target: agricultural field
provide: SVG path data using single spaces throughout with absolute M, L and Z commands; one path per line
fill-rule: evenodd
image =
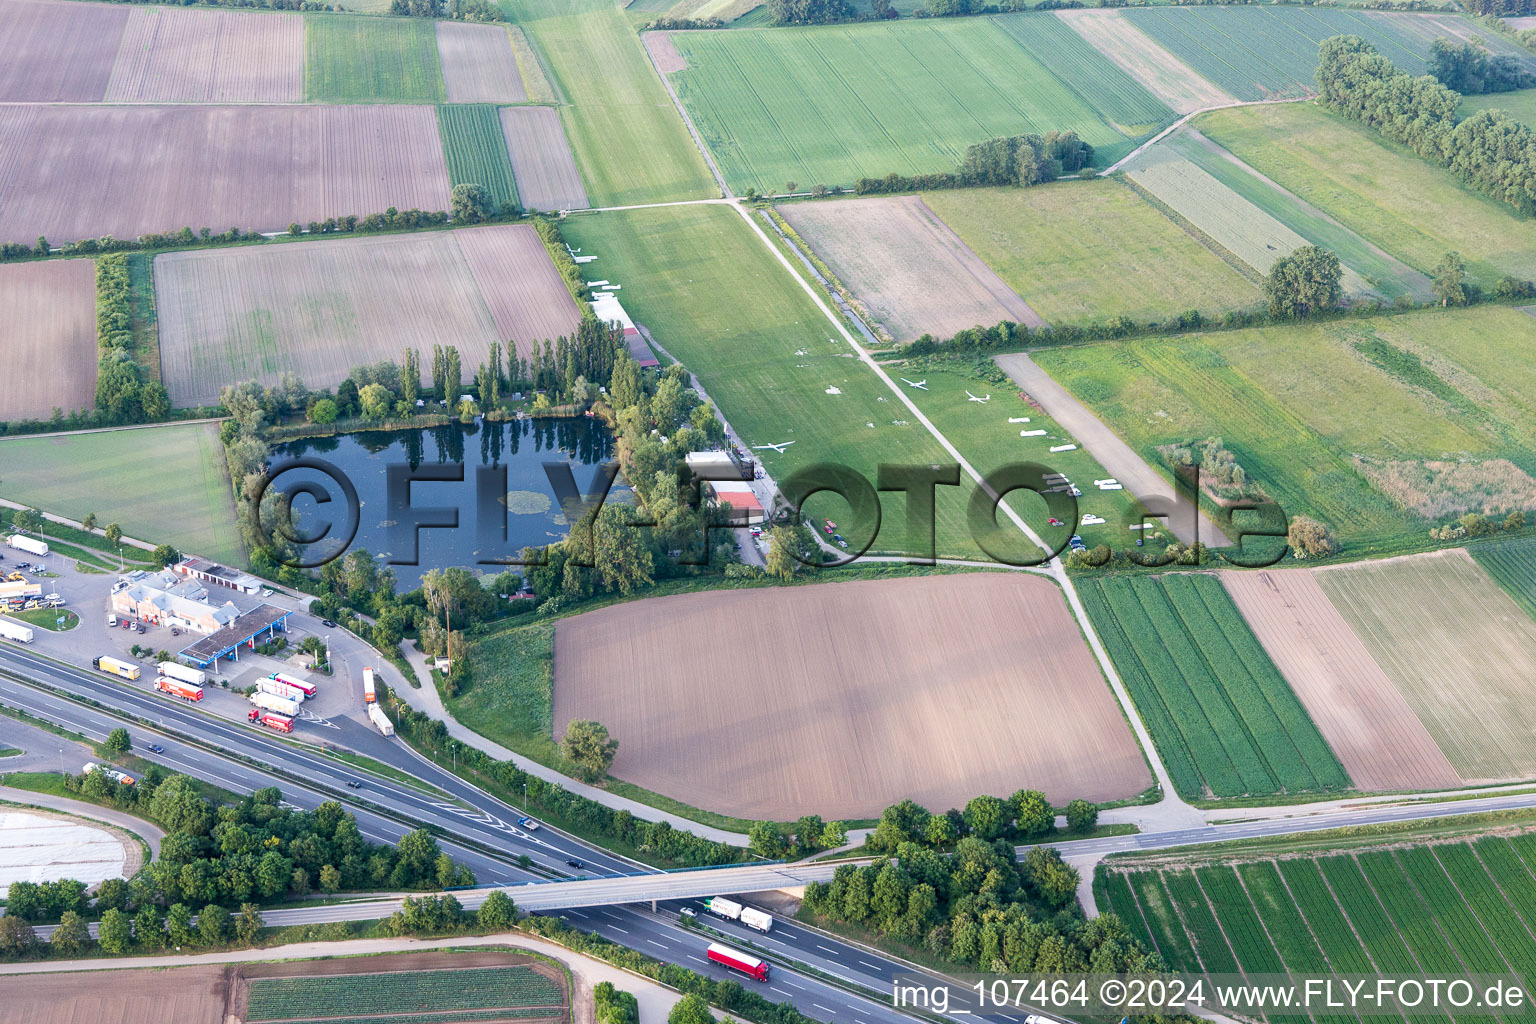
M 382 212 L 388 207 L 447 210 L 450 190 L 434 108 L 394 106 L 52 106 L 0 105 L 0 241 L 35 243 L 40 234 L 55 244 L 108 234 L 122 239 L 181 227 L 281 231 L 292 222 Z
M 0 102 L 99 102 L 105 94 L 130 10 L 122 6 L 68 2 L 64 0 L 5 0 L 0 25 L 0 84 Z
M 1099 322 L 1118 315 L 1140 321 L 1159 320 L 1196 308 L 1209 316 L 1260 304 L 1262 292 L 1118 179 L 1097 180 L 1059 183 L 1026 189 L 971 189 L 926 193 L 923 200 L 955 233 L 1050 324 Z
M 1320 588 L 1317 574 L 1309 569 L 1222 572 L 1221 578 L 1243 617 L 1306 708 L 1353 781 L 1362 790 L 1427 790 L 1451 788 L 1463 782 L 1401 693 Z
M 861 581 L 669 596 L 616 605 L 559 621 L 555 634 L 554 736 L 573 719 L 600 718 L 620 744 L 613 775 L 700 807 L 779 821 L 814 812 L 835 819 L 863 819 L 906 797 L 932 808 L 959 806 L 978 792 L 1008 793 L 1027 783 L 1058 803 L 1077 797 L 1100 801 L 1135 796 L 1152 783 L 1141 752 L 1054 583 L 1022 573 L 988 573 Z M 722 672 L 717 658 L 676 658 L 704 635 L 733 635 L 733 660 L 754 670 Z M 759 701 L 762 678 L 774 680 L 773 715 L 763 716 Z M 1095 757 L 1081 757 L 1083 742 L 1091 743 Z
M 437 107 L 438 122 L 450 182 L 454 185 L 469 183 L 484 185 L 499 205 L 518 201 L 518 190 L 506 146 L 498 107 L 491 104 L 451 104 Z
M 289 1021 L 330 1018 L 344 1014 L 380 1022 L 421 1020 L 418 1014 L 432 1010 L 429 1020 L 460 1020 L 466 1015 L 441 1011 L 477 1011 L 547 1009 L 543 1017 L 563 1018 L 566 998 L 559 981 L 528 966 L 507 966 L 312 976 L 250 978 L 245 1019 L 252 1023 L 280 1020 Z M 484 1020 L 499 1019 L 491 1012 L 478 1012 L 473 1018 Z M 540 1014 L 508 1013 L 504 1016 L 539 1019 Z
M 1106 166 L 1174 117 L 1171 110 L 1054 16 L 1024 14 L 993 18 L 917 20 L 754 32 L 723 31 L 677 33 L 672 38 L 688 67 L 669 76 L 732 188 L 777 191 L 790 182 L 851 185 L 855 178 L 954 170 L 968 145 L 997 136 L 1073 128 L 1099 151 L 1098 164 Z
M 1241 101 L 1304 96 L 1315 91 L 1318 43 L 1339 33 L 1362 36 L 1402 69 L 1414 75 L 1424 74 L 1431 45 L 1439 36 L 1479 40 L 1493 52 L 1516 55 L 1536 70 L 1536 57 L 1458 14 L 1416 14 L 1309 7 L 1256 5 L 1235 7 L 1153 7 L 1122 10 L 1118 15 L 1209 81 Z
M 1203 116 L 1195 123 L 1203 133 L 1263 175 L 1417 270 L 1431 272 L 1446 250 L 1456 250 L 1466 259 L 1470 277 L 1488 288 L 1505 274 L 1536 280 L 1536 225 L 1501 203 L 1465 190 L 1448 172 L 1385 140 L 1372 130 L 1334 116 L 1311 104 L 1286 104 L 1217 111 Z
M 0 481 L 0 496 L 77 520 L 94 511 L 103 524 L 116 521 L 127 535 L 146 541 L 169 543 L 181 550 L 231 564 L 243 564 L 245 559 L 235 526 L 234 504 L 216 424 L 188 424 L 58 435 L 0 439 L 0 465 L 6 467 Z M 131 487 L 119 486 L 125 480 L 153 481 L 153 486 Z
M 1536 124 L 1536 88 L 1499 93 L 1464 96 L 1459 109 L 1459 116 L 1464 119 L 1479 110 L 1486 109 L 1502 109 L 1527 125 Z
M 579 319 L 575 304 L 533 229 L 525 224 L 427 233 L 174 253 L 157 258 L 155 270 L 163 378 L 176 407 L 214 403 L 223 384 L 254 378 L 275 385 L 284 371 L 296 372 L 310 387 L 334 387 L 358 364 L 399 357 L 407 346 L 426 351 L 425 371 L 433 343 L 456 344 L 469 368 L 486 359 L 492 341 L 515 341 L 526 355 L 532 342 L 570 333 Z
M 1422 533 L 1431 524 L 1370 483 L 1361 470 L 1371 463 L 1445 459 L 1464 461 L 1506 459 L 1529 465 L 1536 374 L 1497 357 L 1498 350 L 1536 338 L 1536 321 L 1506 307 L 1462 311 L 1428 311 L 1409 315 L 1134 341 L 1113 346 L 1048 349 L 1035 353 L 1035 360 L 1093 410 L 1150 463 L 1158 463 L 1157 445 L 1221 436 L 1251 478 L 1291 514 L 1307 514 L 1331 524 L 1346 548 Z
M 1317 583 L 1406 699 L 1462 779 L 1470 783 L 1511 781 L 1536 776 L 1536 750 L 1530 742 L 1536 715 L 1528 694 L 1529 681 L 1536 676 L 1536 623 L 1463 549 L 1320 569 Z
M 1187 798 L 1228 797 L 1337 791 L 1353 788 L 1350 779 L 1302 705 L 1251 632 L 1218 579 L 1212 574 L 1169 573 L 1115 576 L 1081 581 L 1078 590 L 1095 626 L 1141 714 L 1179 792 Z
M 1195 972 L 1397 974 L 1527 973 L 1536 962 L 1536 902 L 1536 836 L 1518 824 L 1491 834 L 1408 845 L 1367 844 L 1353 850 L 1314 849 L 1277 859 L 1254 853 L 1216 858 L 1115 858 L 1098 867 L 1093 884 L 1101 911 L 1113 911 L 1153 943 L 1173 970 Z M 1489 1018 L 1459 1013 L 1443 1019 L 1472 1022 Z
M 509 35 L 504 26 L 493 24 L 483 25 L 440 20 L 436 25 L 437 45 L 444 79 L 446 98 L 450 103 L 518 103 L 528 99 L 519 71 Z
M 132 8 L 105 95 L 107 103 L 295 103 L 304 100 L 306 19 L 297 13 L 265 13 L 146 7 Z
M 504 136 L 503 151 L 509 156 L 523 206 L 530 210 L 552 211 L 586 209 L 589 203 L 558 113 L 548 106 L 503 107 L 500 112 L 500 125 Z
M 48 419 L 56 407 L 66 413 L 94 406 L 97 356 L 94 260 L 79 259 L 0 265 L 0 308 L 6 311 L 0 323 L 0 349 L 6 361 L 6 372 L 0 375 L 0 420 Z
M 323 103 L 442 103 L 446 96 L 434 23 L 427 19 L 332 16 L 306 19 L 307 57 L 305 72 L 305 94 L 309 101 Z
M 1113 61 L 1177 113 L 1184 114 L 1200 109 L 1234 102 L 1233 96 L 1206 80 L 1113 10 L 1076 9 L 1059 11 L 1057 15 L 1087 41 Z
M 965 328 L 1008 321 L 1039 327 L 1045 322 L 954 234 L 918 196 L 880 197 L 833 202 L 788 203 L 778 211 L 900 344 L 911 341 L 926 333 L 944 339 Z
M 175 1021 L 179 1024 L 222 1024 L 232 985 L 228 968 L 221 964 L 161 969 L 66 972 L 14 976 L 6 979 L 6 998 L 0 1001 L 0 1024 L 72 1024 L 77 1018 L 103 1024 L 132 1024 L 152 1020 Z
M 1505 589 L 1513 600 L 1536 620 L 1536 538 L 1523 538 L 1476 545 L 1468 550 L 1476 562 Z
M 953 461 L 872 370 L 860 363 L 808 296 L 733 210 L 723 206 L 690 206 L 614 212 L 571 218 L 561 226 L 567 243 L 599 258 L 587 274 L 621 284 L 624 308 L 673 357 L 689 367 L 746 446 L 795 441 L 782 452 L 756 451 L 768 473 L 779 480 L 803 467 L 826 462 L 843 463 L 874 481 L 880 461 L 925 464 Z M 939 489 L 937 536 L 954 542 L 939 555 L 979 557 L 964 524 L 969 486 Z M 845 535 L 857 537 L 858 526 L 849 521 L 846 501 L 822 494 L 807 501 L 806 510 L 854 528 Z M 884 499 L 886 522 L 902 523 L 903 499 L 893 495 Z M 874 551 L 897 550 L 878 539 Z
M 520 27 L 512 25 L 506 27 L 520 76 L 524 84 L 530 102 L 539 103 L 556 103 L 556 98 L 537 55 L 533 51 L 525 35 Z
M 624 14 L 608 0 L 531 0 L 519 6 L 518 23 L 545 57 L 553 76 L 552 89 L 570 105 L 561 107 L 561 117 L 589 198 L 595 205 L 606 206 L 715 197 L 719 190 Z

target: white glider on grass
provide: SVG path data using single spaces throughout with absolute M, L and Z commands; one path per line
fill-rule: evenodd
M 792 441 L 775 444 L 765 444 L 752 446 L 754 450 L 759 450 L 770 449 L 780 454 L 784 454 L 784 449 L 797 442 Z
M 921 390 L 928 390 L 926 380 L 915 382 L 909 380 L 905 378 L 901 378 L 903 382 L 913 388 Z

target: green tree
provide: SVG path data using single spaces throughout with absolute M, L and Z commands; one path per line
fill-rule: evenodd
M 1265 287 L 1269 316 L 1278 319 L 1298 319 L 1337 307 L 1342 300 L 1342 267 L 1336 254 L 1319 246 L 1303 246 L 1275 262 L 1266 280 Z
M 715 1024 L 708 1001 L 702 996 L 691 992 L 674 1005 L 667 1018 L 669 1024 Z
M 654 561 L 642 532 L 633 525 L 630 507 L 620 503 L 605 504 L 598 513 L 592 527 L 593 561 L 596 571 L 605 586 L 626 595 L 653 582 Z
M 1287 539 L 1295 558 L 1300 560 L 1329 556 L 1338 552 L 1339 546 L 1331 530 L 1326 524 L 1306 516 L 1297 515 L 1291 518 L 1288 527 Z
M 53 932 L 50 942 L 53 947 L 66 954 L 78 952 L 87 948 L 91 941 L 87 923 L 83 916 L 75 911 L 69 910 L 61 915 L 60 923 Z
M 193 945 L 196 933 L 193 927 L 193 913 L 188 905 L 178 902 L 169 907 L 166 922 L 166 931 L 169 942 L 176 947 Z
M 121 754 L 129 752 L 132 748 L 130 737 L 125 728 L 119 727 L 111 730 L 103 745 L 103 749 L 110 754 Z
M 101 915 L 98 931 L 98 941 L 102 949 L 108 952 L 118 954 L 127 952 L 132 945 L 132 929 L 130 917 L 120 909 L 108 909 Z
M 314 423 L 320 425 L 327 425 L 334 422 L 339 417 L 339 411 L 336 401 L 330 398 L 320 398 L 308 409 L 308 418 Z
M 217 904 L 209 903 L 203 907 L 197 916 L 197 931 L 204 944 L 211 946 L 221 945 L 228 940 L 231 930 L 231 916 L 228 910 Z
M 1011 808 L 1016 830 L 1019 836 L 1025 838 L 1038 838 L 1050 833 L 1054 825 L 1054 811 L 1042 792 L 1031 790 L 1019 790 L 1010 798 Z
M 164 947 L 166 935 L 164 922 L 157 908 L 152 905 L 145 905 L 134 915 L 133 924 L 135 941 L 142 949 L 159 949 Z
M 1435 268 L 1433 282 L 1434 293 L 1440 300 L 1443 307 L 1465 305 L 1468 300 L 1464 285 L 1466 273 L 1466 263 L 1457 251 L 1447 251 Z
M 20 916 L 8 914 L 0 918 L 0 956 L 8 958 L 19 958 L 30 953 L 36 944 L 35 932 L 32 926 Z
M 1080 799 L 1074 799 L 1068 803 L 1065 813 L 1068 827 L 1072 832 L 1085 833 L 1092 831 L 1097 824 L 1098 816 L 1098 806 L 1088 801 Z
M 477 922 L 480 927 L 496 931 L 503 931 L 510 927 L 516 919 L 516 908 L 514 903 L 504 891 L 498 889 L 490 893 L 477 912 Z
M 16 511 L 12 517 L 12 525 L 15 530 L 23 532 L 37 532 L 42 529 L 44 520 L 42 514 L 34 509 L 24 508 Z
M 958 832 L 949 816 L 941 814 L 937 814 L 930 817 L 923 838 L 925 842 L 934 847 L 942 847 L 954 842 L 959 838 Z
M 342 884 L 342 875 L 339 869 L 329 863 L 321 867 L 319 878 L 319 886 L 321 891 L 329 894 L 334 893 L 340 889 Z
M 168 544 L 160 544 L 154 549 L 151 558 L 159 569 L 180 561 L 180 553 Z
M 983 795 L 972 798 L 967 804 L 963 813 L 965 823 L 970 832 L 979 838 L 989 842 L 1001 836 L 1007 828 L 1010 819 L 1008 804 L 996 797 Z
M 606 776 L 612 764 L 618 748 L 618 741 L 611 738 L 606 727 L 595 721 L 573 720 L 569 725 L 562 741 L 562 754 L 577 767 L 578 776 L 589 783 L 599 781 Z
M 779 860 L 786 854 L 786 840 L 775 823 L 760 820 L 753 823 L 749 831 L 750 847 L 751 852 L 761 857 L 772 860 Z
M 259 907 L 255 903 L 246 902 L 241 904 L 239 915 L 234 924 L 236 936 L 241 944 L 248 946 L 254 944 L 264 926 L 264 921 Z
M 105 879 L 98 887 L 95 905 L 98 911 L 104 911 L 108 909 L 127 909 L 130 897 L 130 887 L 128 882 L 121 878 Z
M 95 512 L 89 512 L 81 521 L 81 525 L 84 530 L 89 533 L 95 530 L 97 523 L 97 518 Z
M 831 821 L 826 823 L 819 843 L 823 849 L 835 850 L 845 845 L 848 841 L 848 833 L 846 825 L 840 821 Z
M 116 546 L 121 539 L 123 534 L 121 528 L 117 523 L 113 522 L 108 524 L 104 530 L 104 534 L 105 538 L 110 545 Z
M 455 223 L 466 224 L 477 223 L 495 216 L 497 209 L 496 205 L 488 190 L 481 184 L 465 183 L 454 186 L 451 193 L 450 215 Z
M 387 388 L 377 383 L 371 383 L 358 390 L 362 416 L 367 419 L 376 421 L 386 419 L 393 407 L 393 397 Z

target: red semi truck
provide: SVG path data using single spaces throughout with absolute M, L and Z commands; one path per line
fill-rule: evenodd
M 156 689 L 176 697 L 191 701 L 200 701 L 203 697 L 203 687 L 163 676 L 158 676 L 155 682 Z
M 293 718 L 254 708 L 249 713 L 248 718 L 251 722 L 260 724 L 284 733 L 291 733 L 293 729 Z
M 760 982 L 765 982 L 769 980 L 770 965 L 761 959 L 717 943 L 711 943 L 707 950 L 707 957 L 710 961 L 742 972 Z

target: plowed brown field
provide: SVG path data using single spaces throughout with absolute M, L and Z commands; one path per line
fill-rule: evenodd
M 311 387 L 334 387 L 358 364 L 399 357 L 407 346 L 424 352 L 423 369 L 429 366 L 433 343 L 457 345 L 468 368 L 487 359 L 492 341 L 521 340 L 526 355 L 530 341 L 571 333 L 579 319 L 577 308 L 531 226 L 511 225 L 412 235 L 368 237 L 174 253 L 156 258 L 155 275 L 163 379 L 176 407 L 213 403 L 223 385 L 252 378 L 275 384 L 285 370 L 295 372 Z
M 789 203 L 779 208 L 784 217 L 883 324 L 898 343 L 914 340 L 925 332 L 945 338 L 962 329 L 1007 320 L 1036 327 L 1044 321 L 917 196 L 865 198 L 838 202 Z
M 1326 596 L 1309 570 L 1222 573 L 1222 580 L 1247 622 L 1301 701 L 1356 785 L 1364 790 L 1436 789 L 1453 787 L 1462 781 L 1411 707 Z
M 437 43 L 448 102 L 525 102 L 528 97 L 518 70 L 509 35 L 502 25 L 482 25 L 440 20 L 436 26 Z
M 123 7 L 56 0 L 0 0 L 0 102 L 19 101 L 42 102 L 94 102 L 103 99 L 112 68 L 130 11 Z
M 305 48 L 305 28 L 302 14 L 216 11 L 136 6 L 131 12 L 105 97 L 110 102 L 139 103 L 297 103 L 303 100 Z
M 153 1021 L 181 1024 L 223 1024 L 232 989 L 234 968 L 220 965 L 173 968 L 169 970 L 91 971 L 0 977 L 0 1024 L 142 1024 Z
M 0 240 L 33 243 L 42 234 L 55 244 L 107 234 L 123 238 L 184 227 L 281 231 L 291 222 L 384 211 L 388 207 L 446 210 L 450 189 L 434 108 L 405 106 L 37 106 L 0 104 Z
M 874 816 L 886 805 L 909 797 L 936 811 L 962 805 L 973 795 L 1039 787 L 1054 801 L 1124 799 L 1152 784 L 1143 756 L 1057 588 L 1044 578 L 1014 573 L 980 573 L 682 595 L 630 602 L 565 619 L 556 628 L 552 719 L 558 737 L 572 719 L 600 720 L 620 742 L 613 775 L 701 807 L 748 817 L 786 820 L 808 812 L 844 819 Z
M 49 417 L 55 405 L 66 412 L 93 406 L 96 381 L 95 293 L 95 262 L 84 259 L 0 265 L 0 351 L 5 361 L 5 371 L 0 373 L 0 420 Z
M 521 203 L 526 208 L 544 211 L 586 209 L 589 203 L 557 111 L 551 107 L 507 107 L 501 111 L 502 125 Z

